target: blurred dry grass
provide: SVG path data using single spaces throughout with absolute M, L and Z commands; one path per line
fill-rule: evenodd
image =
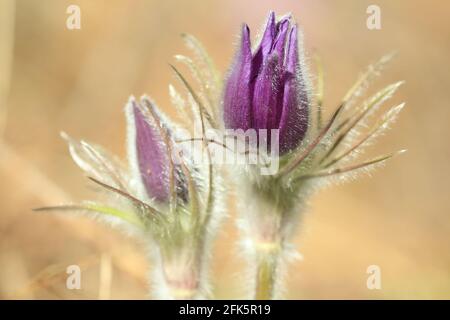
M 74 299 L 121 298 L 146 298 L 146 259 L 141 253 L 140 244 L 86 219 L 31 213 L 31 207 L 87 198 L 91 195 L 82 176 L 70 159 L 58 134 L 62 128 L 74 136 L 97 142 L 124 157 L 124 124 L 122 107 L 130 94 L 148 93 L 169 111 L 167 84 L 173 80 L 167 65 L 174 53 L 185 52 L 178 35 L 182 32 L 193 33 L 205 44 L 221 70 L 225 70 L 232 54 L 235 37 L 241 22 L 246 21 L 255 31 L 270 8 L 280 12 L 291 11 L 304 27 L 308 52 L 314 49 L 321 55 L 326 73 L 326 105 L 334 106 L 362 69 L 383 54 L 394 49 L 399 51 L 398 57 L 376 85 L 383 85 L 403 78 L 407 82 L 393 102 L 407 101 L 407 107 L 396 126 L 373 150 L 379 152 L 407 148 L 409 153 L 391 162 L 371 178 L 323 192 L 314 198 L 296 243 L 306 259 L 290 267 L 288 298 L 450 298 L 450 203 L 448 199 L 450 180 L 450 147 L 446 140 L 450 133 L 448 104 L 450 80 L 447 63 L 450 52 L 449 3 L 442 1 L 376 1 L 382 9 L 382 31 L 370 31 L 365 28 L 366 7 L 374 1 L 345 0 L 337 2 L 307 0 L 259 1 L 111 1 L 1 0 L 0 5 L 0 130 L 5 125 L 0 147 L 0 298 Z M 214 269 L 217 298 L 242 298 L 237 282 L 242 261 L 235 253 L 235 229 L 232 221 L 227 221 L 217 241 Z M 83 269 L 82 290 L 65 290 L 65 267 L 78 263 Z M 66 9 L 69 4 L 81 5 L 82 30 L 72 31 L 65 29 Z M 372 264 L 380 265 L 382 272 L 382 290 L 369 291 L 366 287 L 366 267 Z

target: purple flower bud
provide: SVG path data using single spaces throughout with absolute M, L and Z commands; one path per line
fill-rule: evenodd
M 298 37 L 297 26 L 291 22 L 290 17 L 285 17 L 276 23 L 275 14 L 271 11 L 261 41 L 254 53 L 251 52 L 250 33 L 248 26 L 244 24 L 242 31 L 241 42 L 224 89 L 224 122 L 227 129 L 268 129 L 268 141 L 270 141 L 270 129 L 279 129 L 279 153 L 283 154 L 297 147 L 303 139 L 308 127 L 308 98 L 304 80 L 304 72 L 299 64 Z
M 169 130 L 162 123 L 156 110 L 149 100 L 149 111 L 139 104 L 132 98 L 127 110 L 129 127 L 130 133 L 133 138 L 129 139 L 131 160 L 136 168 L 146 192 L 147 196 L 159 202 L 166 202 L 170 201 L 170 185 L 171 165 L 170 158 L 171 154 L 168 139 L 171 139 Z M 172 163 L 174 167 L 175 191 L 185 202 L 187 198 L 187 190 L 181 173 L 176 166 Z

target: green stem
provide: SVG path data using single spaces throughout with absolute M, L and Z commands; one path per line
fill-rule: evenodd
M 204 243 L 203 238 L 195 238 L 193 241 L 183 241 L 172 246 L 165 247 L 160 250 L 161 258 L 160 271 L 154 275 L 158 278 L 154 281 L 159 284 L 161 275 L 166 289 L 162 290 L 167 295 L 158 298 L 180 300 L 186 300 L 207 299 L 207 293 L 205 292 L 206 280 L 205 282 L 207 269 L 204 264 L 204 257 L 206 248 Z M 157 293 L 162 291 L 155 288 Z M 186 236 L 182 238 L 186 240 Z
M 270 300 L 274 298 L 276 277 L 277 277 L 277 268 L 278 258 L 276 253 L 265 253 L 260 257 L 257 268 L 256 277 L 255 300 Z

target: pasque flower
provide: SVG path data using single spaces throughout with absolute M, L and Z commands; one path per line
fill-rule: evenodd
M 136 103 L 133 100 L 130 116 L 134 122 L 136 130 L 135 135 L 135 143 L 137 162 L 139 174 L 148 196 L 159 202 L 168 202 L 170 193 L 169 182 L 169 155 L 163 141 L 160 130 L 164 129 L 157 130 L 155 125 L 151 126 L 143 115 L 143 111 L 137 107 Z
M 127 141 L 128 167 L 100 147 L 81 141 L 76 141 L 63 132 L 62 137 L 67 140 L 72 158 L 91 180 L 105 191 L 106 198 L 100 202 L 87 201 L 77 204 L 39 208 L 35 210 L 53 210 L 82 212 L 122 228 L 144 240 L 148 245 L 152 254 L 153 276 L 153 291 L 155 296 L 162 298 L 187 299 L 204 298 L 208 296 L 207 266 L 211 225 L 217 215 L 219 197 L 210 175 L 216 172 L 212 169 L 204 172 L 202 168 L 192 163 L 188 152 L 176 144 L 174 133 L 176 127 L 156 106 L 149 98 L 143 97 L 140 102 L 131 97 L 125 109 L 128 133 Z
M 170 158 L 175 153 L 172 149 L 174 145 L 170 131 L 162 121 L 160 116 L 157 110 L 149 100 L 144 100 L 148 102 L 149 109 L 139 108 L 135 100 L 131 100 L 128 112 L 128 122 L 134 124 L 135 132 L 129 134 L 134 136 L 135 144 L 131 148 L 128 154 L 136 156 L 133 162 L 137 167 L 137 175 L 140 179 L 144 187 L 145 195 L 150 198 L 159 203 L 169 203 L 172 196 L 183 201 L 187 201 L 188 191 L 185 178 L 179 165 L 175 165 L 175 160 Z
M 234 167 L 241 201 L 239 225 L 242 232 L 242 241 L 253 277 L 251 284 L 255 298 L 268 299 L 279 296 L 279 289 L 285 261 L 295 253 L 290 242 L 311 194 L 320 188 L 333 182 L 355 177 L 357 173 L 368 170 L 385 162 L 392 154 L 379 157 L 359 163 L 353 163 L 365 148 L 389 127 L 402 108 L 403 104 L 390 109 L 372 124 L 373 115 L 387 99 L 391 97 L 401 83 L 394 83 L 362 102 L 358 101 L 370 82 L 380 71 L 391 56 L 384 57 L 361 76 L 344 97 L 340 105 L 326 123 L 322 123 L 322 91 L 318 90 L 313 100 L 313 90 L 309 83 L 307 68 L 303 60 L 299 31 L 289 15 L 276 19 L 275 14 L 271 12 L 260 40 L 252 53 L 249 26 L 243 25 L 238 49 L 223 90 L 223 124 L 224 128 L 246 130 L 279 129 L 279 150 L 280 168 L 274 175 L 261 175 L 255 166 Z M 322 88 L 322 75 L 318 74 L 318 89 Z M 273 159 L 278 155 L 270 155 Z
M 279 170 L 271 175 L 263 175 L 260 170 L 266 163 L 230 167 L 231 174 L 225 176 L 234 177 L 240 205 L 238 224 L 241 229 L 243 254 L 248 260 L 252 279 L 249 284 L 255 299 L 269 299 L 278 297 L 285 262 L 297 253 L 290 243 L 311 195 L 322 187 L 337 182 L 349 180 L 384 163 L 396 153 L 357 162 L 358 158 L 368 146 L 384 133 L 396 119 L 404 103 L 380 112 L 381 107 L 398 89 L 402 82 L 392 83 L 366 99 L 361 99 L 371 81 L 378 75 L 392 56 L 387 55 L 367 69 L 345 95 L 327 121 L 322 121 L 323 75 L 318 66 L 317 89 L 313 89 L 303 57 L 301 34 L 290 15 L 277 19 L 271 11 L 259 42 L 252 51 L 248 25 L 242 27 L 240 42 L 235 58 L 223 83 L 211 60 L 201 44 L 193 36 L 183 35 L 184 40 L 195 55 L 194 60 L 177 54 L 176 59 L 188 68 L 195 82 L 191 84 L 176 66 L 171 66 L 183 88 L 181 92 L 169 85 L 171 100 L 182 117 L 180 124 L 173 123 L 147 96 L 138 101 L 131 97 L 125 109 L 128 131 L 127 142 L 128 164 L 124 164 L 102 148 L 83 141 L 77 141 L 64 134 L 73 159 L 95 184 L 105 191 L 105 198 L 96 202 L 86 201 L 78 204 L 41 208 L 37 210 L 68 210 L 86 213 L 126 229 L 139 237 L 151 248 L 154 268 L 154 293 L 163 298 L 204 298 L 208 296 L 207 267 L 211 238 L 222 211 L 224 190 L 232 184 L 225 184 L 221 174 L 222 167 L 213 164 L 209 143 L 225 148 L 229 146 L 207 136 L 208 129 L 216 129 L 221 137 L 228 137 L 228 129 L 250 130 L 278 130 L 279 154 L 267 153 L 266 157 L 279 159 Z M 202 137 L 182 136 L 178 128 L 192 127 L 194 132 L 201 129 Z M 201 141 L 192 150 L 181 149 L 185 142 Z M 201 154 L 206 162 L 198 163 L 192 160 L 192 156 Z M 256 146 L 258 151 L 264 142 L 260 140 Z
M 305 84 L 305 70 L 302 66 L 298 49 L 298 34 L 297 25 L 292 23 L 290 15 L 276 21 L 275 14 L 271 11 L 261 40 L 253 53 L 251 49 L 250 32 L 248 25 L 243 24 L 240 44 L 225 85 L 223 103 L 224 123 L 227 129 L 253 129 L 257 130 L 268 129 L 268 140 L 270 141 L 270 129 L 279 129 L 279 153 L 283 154 L 297 147 L 305 136 L 308 126 L 308 109 L 309 103 L 308 94 Z

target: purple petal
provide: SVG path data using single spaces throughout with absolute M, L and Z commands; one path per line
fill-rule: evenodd
M 244 24 L 242 31 L 241 44 L 236 56 L 229 77 L 226 82 L 224 98 L 224 120 L 226 128 L 238 129 L 238 128 L 246 130 L 251 126 L 251 110 L 250 87 L 251 65 L 252 56 L 251 52 L 250 33 L 248 26 Z
M 169 197 L 168 158 L 168 151 L 166 147 L 159 131 L 158 124 L 151 123 L 152 120 L 145 116 L 135 102 L 133 102 L 133 111 L 136 134 L 136 140 L 135 140 L 138 165 L 142 181 L 149 197 L 162 202 L 168 201 Z
M 261 72 L 257 77 L 254 87 L 253 106 L 253 129 L 274 129 L 278 128 L 276 125 L 277 111 L 280 100 L 280 96 L 283 92 L 281 85 L 281 64 L 278 56 L 275 54 L 270 56 L 267 62 L 265 63 Z
M 268 21 L 267 19 L 266 27 L 261 40 L 260 47 L 259 47 L 262 53 L 263 60 L 267 55 L 268 55 L 272 47 L 276 34 L 276 29 L 275 14 L 273 11 L 269 13 Z
M 272 48 L 273 42 L 275 38 L 276 34 L 276 25 L 275 14 L 272 10 L 269 14 L 266 24 L 265 30 L 261 39 L 261 42 L 256 50 L 252 60 L 252 75 L 251 79 L 254 79 L 258 73 L 259 73 L 265 59 L 266 59 Z
M 308 99 L 306 90 L 299 64 L 297 29 L 294 25 L 290 32 L 285 69 L 286 69 L 286 77 L 284 86 L 283 103 L 283 109 L 281 119 L 279 126 L 280 132 L 280 154 L 285 153 L 297 147 L 303 139 L 306 133 L 308 126 Z
M 287 71 L 293 74 L 297 71 L 297 68 L 299 63 L 298 42 L 298 34 L 297 25 L 294 25 L 290 31 L 289 36 L 286 55 L 287 55 L 286 60 L 286 64 L 285 66 Z
M 289 18 L 286 18 L 277 23 L 278 30 L 277 28 L 277 34 L 275 40 L 273 44 L 273 47 L 271 52 L 277 53 L 280 58 L 280 61 L 283 61 L 286 44 L 286 40 L 290 22 Z

